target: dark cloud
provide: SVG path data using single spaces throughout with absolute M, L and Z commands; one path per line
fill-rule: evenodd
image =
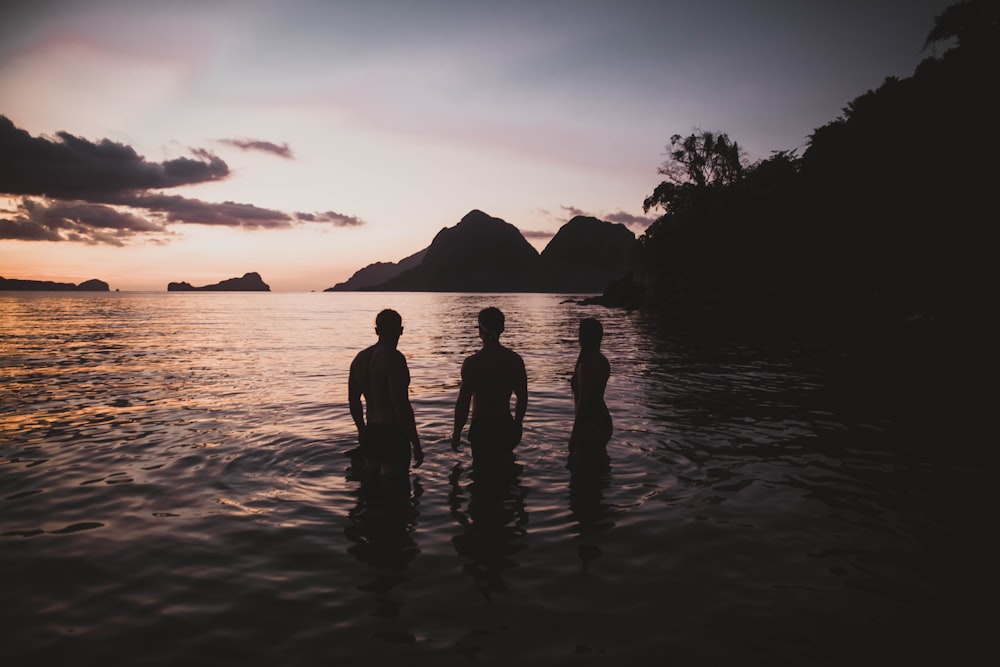
M 336 227 L 360 226 L 366 224 L 363 220 L 355 216 L 351 216 L 331 211 L 320 213 L 309 213 L 299 212 L 294 215 L 299 221 L 308 222 L 330 223 Z
M 149 162 L 128 146 L 105 139 L 97 143 L 60 131 L 56 140 L 32 136 L 17 127 L 6 117 L 0 115 L 0 193 L 15 195 L 34 195 L 54 198 L 103 202 L 109 197 L 124 192 L 173 187 L 223 179 L 229 175 L 229 168 L 222 160 L 204 151 L 194 150 L 195 158 L 180 158 L 159 163 Z
M 118 197 L 113 203 L 120 205 L 143 209 L 162 216 L 168 223 L 181 223 L 265 229 L 287 228 L 293 224 L 292 216 L 277 210 L 262 208 L 253 205 L 232 202 L 214 203 L 174 195 L 150 194 Z
M 289 145 L 285 143 L 279 145 L 268 141 L 248 139 L 220 139 L 220 143 L 235 147 L 247 151 L 259 151 L 273 154 L 290 160 L 293 156 Z
M 72 241 L 93 244 L 101 243 L 122 246 L 136 234 L 167 233 L 163 225 L 140 216 L 105 205 L 80 202 L 41 201 L 25 198 L 9 218 L 0 220 L 0 239 L 10 239 L 36 241 Z
M 157 163 L 149 162 L 131 147 L 105 139 L 97 143 L 60 131 L 55 139 L 33 137 L 0 114 L 0 195 L 22 197 L 16 209 L 0 211 L 0 239 L 83 242 L 122 245 L 141 234 L 159 241 L 169 234 L 168 224 L 197 224 L 260 229 L 283 229 L 300 222 L 323 222 L 339 227 L 364 225 L 361 219 L 331 211 L 295 214 L 234 202 L 215 203 L 157 192 L 161 189 L 225 179 L 230 173 L 227 163 L 204 149 L 191 149 L 192 156 Z M 263 150 L 291 158 L 289 146 L 249 140 L 223 140 L 246 150 Z
M 59 241 L 66 240 L 57 232 L 29 219 L 21 218 L 10 219 L 0 218 L 0 240 L 48 241 Z

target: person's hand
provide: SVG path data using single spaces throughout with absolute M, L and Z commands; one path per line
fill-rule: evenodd
M 455 434 L 452 438 L 451 443 L 451 447 L 453 451 L 457 452 L 460 450 L 460 446 L 461 442 L 460 441 L 461 437 L 460 434 Z
M 523 424 L 515 422 L 516 438 L 515 445 L 520 444 L 523 436 Z
M 419 467 L 423 463 L 424 457 L 421 447 L 417 444 L 414 448 L 414 467 Z

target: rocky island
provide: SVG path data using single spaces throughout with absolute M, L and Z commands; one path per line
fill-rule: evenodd
M 167 287 L 167 291 L 261 291 L 270 292 L 270 286 L 264 282 L 259 274 L 255 272 L 245 273 L 242 277 L 227 279 L 215 284 L 196 287 L 186 282 L 170 282 Z
M 110 291 L 109 284 L 101 280 L 93 279 L 82 282 L 78 284 L 33 280 L 11 279 L 0 277 L 0 290 L 35 291 L 99 291 L 106 292 Z
M 577 216 L 561 227 L 540 255 L 516 226 L 477 210 L 472 210 L 452 227 L 443 228 L 434 238 L 429 247 L 398 262 L 379 262 L 360 269 L 348 280 L 324 291 L 359 290 L 394 291 L 520 292 L 600 293 L 611 280 L 619 277 L 627 271 L 636 236 L 624 226 L 584 216 Z

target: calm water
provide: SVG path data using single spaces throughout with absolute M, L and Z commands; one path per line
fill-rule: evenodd
M 0 663 L 169 665 L 494 664 L 853 664 L 971 652 L 996 615 L 975 605 L 994 602 L 995 519 L 984 509 L 989 472 L 955 453 L 945 429 L 929 428 L 919 411 L 851 368 L 850 359 L 821 345 L 776 346 L 675 336 L 644 316 L 567 303 L 557 295 L 114 293 L 110 294 L 0 293 Z M 399 344 L 411 367 L 411 393 L 427 461 L 411 475 L 409 496 L 362 488 L 350 466 L 355 434 L 346 403 L 348 365 L 355 352 L 374 341 L 373 316 L 384 306 L 400 310 L 406 331 Z M 517 476 L 510 484 L 485 487 L 470 476 L 468 453 L 451 453 L 448 443 L 461 358 L 477 349 L 474 314 L 491 303 L 508 313 L 507 344 L 521 352 L 528 368 L 530 399 Z M 610 469 L 587 475 L 567 471 L 565 449 L 573 410 L 567 384 L 576 353 L 575 326 L 581 316 L 601 317 L 613 374 L 606 393 L 616 426 Z

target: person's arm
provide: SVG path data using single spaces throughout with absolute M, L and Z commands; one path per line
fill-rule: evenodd
M 520 434 L 523 428 L 523 421 L 526 413 L 528 396 L 527 393 L 527 380 L 526 369 L 522 359 L 519 355 L 517 358 L 517 375 L 515 379 L 514 392 L 516 399 L 515 406 L 514 419 L 519 431 L 518 442 L 520 442 Z
M 350 413 L 358 431 L 359 444 L 363 437 L 366 427 L 364 419 L 364 411 L 361 398 L 362 392 L 357 369 L 359 363 L 359 359 L 357 356 L 350 366 L 348 388 L 348 397 Z
M 403 427 L 411 444 L 415 467 L 419 467 L 423 461 L 423 454 L 415 422 L 415 418 L 408 395 L 409 375 L 404 355 L 397 351 L 393 357 L 389 372 L 389 393 L 397 423 Z
M 461 435 L 468 418 L 473 391 L 472 389 L 471 374 L 468 368 L 468 359 L 462 364 L 460 387 L 455 407 L 454 426 L 451 442 L 451 446 L 454 451 L 459 451 Z

